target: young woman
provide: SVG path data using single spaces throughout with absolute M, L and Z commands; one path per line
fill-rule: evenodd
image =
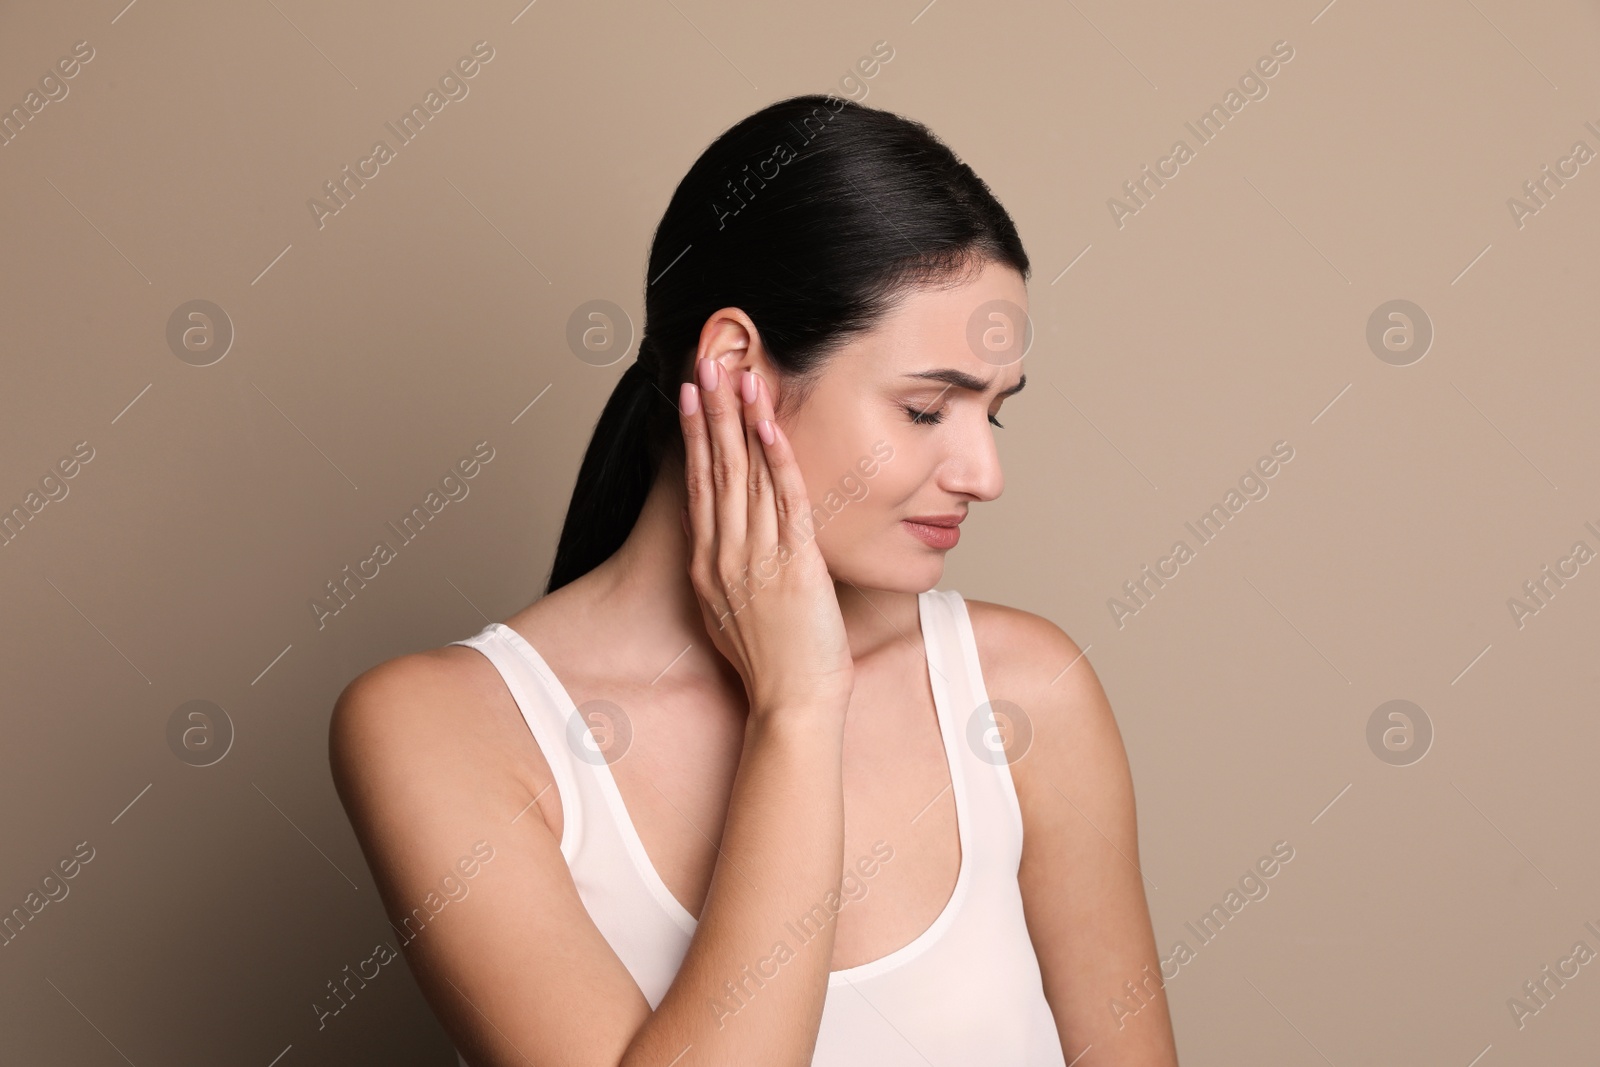
M 1129 764 L 1102 687 L 1075 642 L 1045 618 L 935 588 L 971 506 L 1001 495 L 996 415 L 1024 382 L 1019 352 L 983 342 L 994 309 L 1025 309 L 1029 263 L 1010 218 L 976 174 L 918 122 L 832 97 L 802 96 L 768 106 L 720 135 L 679 184 L 651 244 L 641 349 L 603 410 L 579 472 L 545 596 L 467 639 L 378 665 L 350 683 L 335 707 L 329 743 L 336 784 L 422 991 L 471 1065 L 567 1065 L 1173 1065 L 1177 1061 L 1141 877 Z

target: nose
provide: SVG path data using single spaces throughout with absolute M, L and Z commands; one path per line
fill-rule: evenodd
M 985 421 L 952 443 L 952 451 L 941 466 L 941 487 L 951 493 L 964 495 L 980 501 L 994 500 L 1000 496 L 1004 487 L 1004 475 L 993 431 Z

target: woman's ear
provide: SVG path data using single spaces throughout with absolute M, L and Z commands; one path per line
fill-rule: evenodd
M 696 352 L 696 362 L 701 359 L 716 359 L 730 375 L 749 352 L 753 342 L 759 344 L 758 334 L 753 323 L 743 311 L 736 307 L 726 307 L 711 314 L 703 324 Z
M 709 316 L 702 328 L 695 361 L 706 358 L 716 359 L 735 384 L 741 371 L 750 370 L 761 376 L 776 404 L 779 393 L 777 370 L 762 342 L 759 331 L 748 315 L 739 307 L 724 307 Z

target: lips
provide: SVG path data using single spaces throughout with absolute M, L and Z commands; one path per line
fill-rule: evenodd
M 960 535 L 959 525 L 965 516 L 958 514 L 922 516 L 902 520 L 903 526 L 914 536 L 930 547 L 941 550 L 953 548 L 958 543 Z

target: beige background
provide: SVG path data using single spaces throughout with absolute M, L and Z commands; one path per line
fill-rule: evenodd
M 624 366 L 587 366 L 565 346 L 568 314 L 594 298 L 640 313 L 646 244 L 673 186 L 723 128 L 778 97 L 831 89 L 881 39 L 895 50 L 864 99 L 926 122 L 983 176 L 1014 215 L 1034 264 L 1029 391 L 1006 406 L 1004 498 L 977 511 L 941 585 L 1050 616 L 1088 649 L 1123 727 L 1136 779 L 1153 923 L 1163 954 L 1280 839 L 1296 856 L 1168 986 L 1183 1063 L 1526 1065 L 1576 1062 L 1600 1040 L 1600 963 L 1588 965 L 1519 1030 L 1506 1001 L 1600 926 L 1594 823 L 1600 565 L 1587 565 L 1519 628 L 1506 602 L 1580 540 L 1600 550 L 1595 402 L 1600 164 L 1587 165 L 1519 229 L 1506 202 L 1580 140 L 1600 150 L 1595 5 L 1466 2 L 1188 5 L 911 3 L 758 5 L 712 2 L 345 5 L 109 0 L 0 8 L 0 106 L 11 109 L 82 39 L 95 55 L 0 153 L 4 373 L 0 504 L 15 506 L 82 440 L 95 455 L 0 553 L 5 677 L 1 906 L 9 912 L 81 841 L 95 856 L 0 954 L 0 1061 L 22 1064 L 451 1064 L 451 1051 L 402 965 L 391 965 L 320 1032 L 312 1003 L 391 932 L 330 780 L 324 747 L 330 706 L 344 683 L 375 662 L 468 635 L 538 596 L 592 419 Z M 483 439 L 496 451 L 469 489 L 320 631 L 308 604 Z M 1281 439 L 1295 457 L 1149 604 L 1119 628 L 1106 604 Z M 495 58 L 321 230 L 306 204 L 480 40 Z M 1137 215 L 1115 226 L 1106 202 L 1177 139 L 1280 39 L 1295 56 Z M 1393 298 L 1420 304 L 1436 333 L 1424 359 L 1393 367 L 1367 347 L 1367 318 Z M 168 317 L 195 298 L 224 308 L 237 336 L 221 361 L 197 368 L 168 348 Z M 198 769 L 168 747 L 168 720 L 188 700 L 214 701 L 237 731 L 224 759 Z M 1425 759 L 1395 767 L 1368 748 L 1368 717 L 1392 698 L 1415 702 L 1435 731 Z

